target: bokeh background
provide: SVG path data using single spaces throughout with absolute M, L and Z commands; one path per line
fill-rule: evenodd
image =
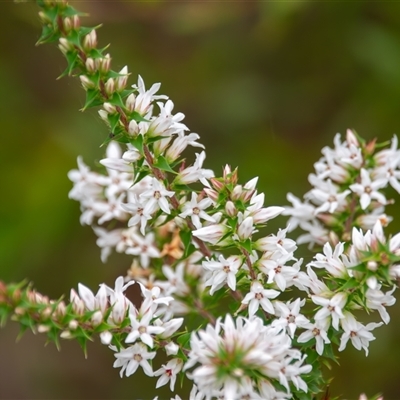
M 73 1 L 78 9 L 90 13 L 85 25 L 105 24 L 98 32 L 100 45 L 112 44 L 113 69 L 118 70 L 128 63 L 134 83 L 139 72 L 148 84 L 162 82 L 162 93 L 168 94 L 175 104 L 175 110 L 186 113 L 186 124 L 200 135 L 207 148 L 207 166 L 217 171 L 226 163 L 239 167 L 240 178 L 244 181 L 257 175 L 269 205 L 286 204 L 285 194 L 290 191 L 299 196 L 309 189 L 307 178 L 324 145 L 331 144 L 334 134 L 352 128 L 368 139 L 387 140 L 400 131 L 400 4 L 394 2 L 342 1 L 191 2 Z M 29 278 L 39 290 L 57 299 L 81 282 L 95 290 L 100 282 L 110 283 L 129 266 L 129 258 L 113 256 L 106 265 L 101 264 L 92 229 L 79 226 L 79 205 L 66 197 L 71 186 L 66 172 L 74 167 L 79 153 L 90 166 L 102 157 L 101 143 L 107 132 L 94 111 L 79 113 L 85 95 L 76 78 L 56 79 L 66 65 L 55 45 L 34 46 L 40 31 L 36 5 L 4 2 L 0 2 L 0 123 L 1 129 L 0 172 L 0 279 L 10 282 Z M 117 371 L 112 368 L 113 354 L 97 342 L 89 345 L 89 358 L 85 360 L 77 342 L 63 342 L 60 354 L 52 344 L 44 348 L 44 337 L 28 333 L 15 345 L 18 327 L 11 321 L 0 332 L 0 399 L 128 399 L 169 398 L 169 390 L 155 391 L 154 382 L 139 373 L 130 378 L 120 379 Z M 340 357 L 340 367 L 334 367 L 330 393 L 354 400 L 362 390 L 371 395 L 383 391 L 386 400 L 400 399 L 400 304 L 390 309 L 393 321 L 375 331 L 377 340 L 371 343 L 369 358 L 350 347 Z M 389 207 L 390 214 L 400 217 L 400 209 L 397 205 Z M 271 227 L 273 231 L 286 223 L 282 217 Z M 388 230 L 395 232 L 400 229 L 400 223 L 393 222 Z

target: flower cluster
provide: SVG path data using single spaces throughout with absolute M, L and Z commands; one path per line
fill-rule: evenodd
M 57 41 L 68 63 L 65 74 L 78 74 L 86 96 L 85 108 L 100 106 L 99 116 L 107 124 L 106 157 L 100 161 L 103 171 L 92 171 L 78 156 L 78 168 L 68 174 L 73 184 L 69 197 L 80 202 L 82 212 L 80 222 L 93 228 L 101 251 L 101 261 L 106 262 L 112 250 L 132 256 L 127 275 L 116 280 L 114 290 L 103 283 L 96 294 L 82 284 L 70 294 L 70 304 L 52 302 L 27 289 L 23 297 L 15 288 L 9 290 L 0 281 L 0 318 L 12 314 L 22 323 L 47 333 L 50 339 L 77 338 L 83 346 L 94 334 L 115 353 L 114 368 L 120 368 L 120 377 L 133 375 L 140 367 L 148 377 L 157 377 L 156 389 L 169 383 L 170 390 L 174 392 L 178 376 L 194 381 L 190 399 L 311 399 L 324 390 L 326 382 L 320 365 L 336 359 L 335 350 L 343 351 L 349 343 L 368 354 L 369 343 L 376 338 L 371 331 L 391 320 L 386 307 L 393 305 L 396 281 L 400 276 L 400 233 L 386 238 L 383 229 L 392 219 L 385 214 L 385 206 L 392 203 L 385 191 L 390 186 L 400 193 L 400 155 L 396 136 L 389 145 L 367 142 L 349 129 L 344 142 L 338 134 L 334 140 L 334 148 L 325 147 L 309 181 L 313 187 L 302 200 L 289 193 L 290 207 L 265 206 L 265 194 L 257 190 L 258 177 L 239 184 L 238 170 L 226 165 L 220 178 L 204 166 L 206 153 L 198 134 L 189 131 L 180 112 L 173 113 L 174 104 L 167 96 L 158 94 L 160 83 L 154 84 L 147 90 L 142 78 L 129 87 L 127 66 L 118 72 L 111 70 L 111 56 L 98 48 L 96 28 L 81 28 L 79 13 L 65 2 L 39 1 L 44 29 L 39 42 Z M 274 233 L 265 230 L 268 222 L 282 214 L 290 217 L 287 226 Z M 307 265 L 295 255 L 298 245 L 307 243 L 313 255 Z M 135 283 L 143 298 L 140 304 L 133 304 L 124 291 Z M 368 312 L 378 311 L 382 321 L 362 324 L 361 310 Z M 297 227 L 306 232 L 294 240 L 287 236 Z M 189 146 L 202 149 L 191 158 L 185 152 Z

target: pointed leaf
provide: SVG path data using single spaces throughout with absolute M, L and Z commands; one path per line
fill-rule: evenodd
M 153 165 L 156 167 L 161 170 L 169 172 L 175 174 L 177 174 L 170 166 L 166 159 L 162 156 L 160 156 L 157 158 L 157 162 Z

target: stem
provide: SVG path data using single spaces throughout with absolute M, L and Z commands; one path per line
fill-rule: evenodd
M 242 248 L 241 249 L 242 254 L 245 256 L 246 261 L 246 265 L 248 266 L 251 278 L 254 280 L 256 280 L 256 274 L 253 268 L 252 262 L 251 262 L 249 253 L 248 252 L 248 251 Z

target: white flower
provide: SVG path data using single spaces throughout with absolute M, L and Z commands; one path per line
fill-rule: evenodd
M 205 283 L 205 286 L 211 286 L 210 293 L 212 296 L 216 290 L 220 289 L 226 282 L 231 290 L 236 290 L 236 274 L 243 262 L 242 258 L 237 256 L 231 256 L 226 259 L 221 255 L 218 257 L 219 261 L 212 260 L 210 261 L 203 261 L 202 266 L 207 270 L 212 272 L 211 278 L 210 276 Z
M 334 253 L 332 252 L 332 248 L 328 241 L 323 247 L 324 255 L 319 253 L 314 257 L 316 261 L 312 261 L 309 265 L 318 268 L 323 268 L 327 270 L 332 276 L 340 278 L 344 278 L 348 276 L 348 272 L 347 269 L 339 257 L 343 254 L 344 248 L 344 243 L 338 243 L 335 247 Z
M 386 199 L 384 195 L 377 190 L 385 187 L 387 182 L 386 179 L 378 179 L 372 182 L 369 174 L 367 170 L 361 168 L 361 183 L 358 183 L 350 185 L 350 189 L 360 197 L 360 201 L 361 207 L 364 211 L 370 204 L 372 199 L 377 200 L 380 204 L 385 205 L 386 203 Z
M 255 248 L 260 251 L 279 252 L 283 255 L 290 253 L 296 250 L 297 246 L 295 241 L 291 239 L 286 238 L 286 235 L 288 228 L 284 229 L 279 229 L 278 234 L 276 235 L 270 235 L 266 237 L 259 239 L 255 242 Z
M 341 321 L 342 329 L 343 327 L 344 332 L 341 338 L 340 346 L 338 350 L 343 351 L 344 350 L 349 339 L 350 339 L 354 347 L 358 350 L 364 349 L 367 356 L 368 354 L 368 350 L 369 342 L 376 339 L 375 338 L 370 331 L 382 325 L 384 323 L 370 323 L 365 326 L 360 323 L 356 320 L 352 314 L 347 312 L 344 317 Z
M 126 343 L 133 343 L 139 338 L 144 343 L 151 348 L 153 348 L 154 344 L 152 335 L 156 335 L 164 332 L 165 328 L 159 326 L 155 326 L 149 325 L 152 318 L 152 314 L 150 312 L 143 315 L 139 322 L 134 314 L 129 315 L 131 323 L 131 330 L 125 340 Z
M 141 366 L 145 374 L 149 376 L 153 376 L 153 371 L 151 366 L 148 360 L 152 359 L 156 356 L 156 352 L 148 352 L 145 344 L 139 343 L 134 344 L 134 345 L 120 351 L 113 355 L 117 358 L 113 365 L 114 368 L 118 368 L 123 367 L 120 371 L 120 376 L 123 377 L 124 371 L 127 377 L 135 373 L 138 367 Z
M 147 221 L 151 219 L 152 216 L 148 209 L 145 213 L 145 203 L 139 200 L 135 193 L 131 197 L 131 202 L 126 204 L 121 204 L 121 207 L 126 211 L 134 215 L 129 219 L 128 223 L 128 227 L 134 226 L 140 224 L 140 232 L 145 236 L 145 228 L 147 224 Z
M 330 316 L 332 319 L 332 325 L 337 331 L 339 328 L 339 319 L 344 318 L 343 314 L 342 309 L 345 305 L 347 301 L 347 296 L 344 292 L 339 292 L 330 299 L 314 295 L 310 297 L 315 304 L 322 306 L 322 307 L 315 315 L 315 321 L 328 319 Z
M 254 393 L 255 382 L 252 381 L 251 376 L 266 376 L 270 382 L 280 381 L 290 394 L 288 380 L 292 381 L 299 390 L 307 391 L 307 386 L 299 375 L 310 371 L 312 366 L 302 365 L 303 359 L 299 351 L 291 348 L 291 341 L 284 331 L 268 326 L 264 326 L 262 320 L 256 316 L 251 319 L 239 317 L 234 321 L 231 316 L 227 315 L 224 322 L 218 320 L 215 327 L 208 325 L 206 329 L 198 332 L 193 332 L 191 338 L 191 349 L 184 370 L 191 368 L 198 364 L 191 374 L 199 392 L 205 397 L 220 396 L 232 400 L 240 399 L 250 393 L 253 398 L 258 399 Z M 251 370 L 251 375 L 246 372 Z
M 395 291 L 396 287 L 394 286 L 392 290 L 387 292 L 384 294 L 379 288 L 373 289 L 369 288 L 365 294 L 367 301 L 367 308 L 377 310 L 385 324 L 388 324 L 390 320 L 390 317 L 385 307 L 391 306 L 396 302 L 396 298 L 391 294 Z
M 145 204 L 143 212 L 145 214 L 153 214 L 157 209 L 158 205 L 166 214 L 170 214 L 170 210 L 168 202 L 166 197 L 172 197 L 175 193 L 171 191 L 166 190 L 163 184 L 154 177 L 152 180 L 152 185 L 151 189 L 149 189 L 140 194 L 140 198 L 144 200 Z
M 192 192 L 192 196 L 191 201 L 184 204 L 182 210 L 183 212 L 179 214 L 180 217 L 185 218 L 190 216 L 193 224 L 196 228 L 196 229 L 200 229 L 202 226 L 200 219 L 203 219 L 213 223 L 217 222 L 203 210 L 207 208 L 212 204 L 212 200 L 207 197 L 199 201 L 198 200 L 198 195 L 194 192 Z
M 253 281 L 251 285 L 251 291 L 245 297 L 242 301 L 242 304 L 248 304 L 249 317 L 251 317 L 258 311 L 260 304 L 264 311 L 274 315 L 275 311 L 273 305 L 269 299 L 278 297 L 277 296 L 281 293 L 277 291 L 272 289 L 265 289 L 262 284 L 258 281 Z
M 162 365 L 160 369 L 154 372 L 154 376 L 160 376 L 156 384 L 156 388 L 163 386 L 170 381 L 170 390 L 173 391 L 178 373 L 182 370 L 183 365 L 183 361 L 180 359 L 171 359 L 166 365 Z
M 207 179 L 214 177 L 214 171 L 207 169 L 203 169 L 202 166 L 206 156 L 206 154 L 203 150 L 200 154 L 196 153 L 196 160 L 193 166 L 188 167 L 179 173 L 175 179 L 175 183 L 182 184 L 188 184 L 199 181 L 206 187 L 210 187 L 209 183 L 208 183 Z
M 159 250 L 154 246 L 154 233 L 150 231 L 144 238 L 136 234 L 134 246 L 127 248 L 125 252 L 127 254 L 135 255 L 140 257 L 140 262 L 142 267 L 146 268 L 149 266 L 151 258 L 159 258 L 160 254 Z
M 300 335 L 297 340 L 300 343 L 305 343 L 314 338 L 316 341 L 316 349 L 318 354 L 321 355 L 323 354 L 325 342 L 327 344 L 331 343 L 328 337 L 327 332 L 329 328 L 329 323 L 326 319 L 324 320 L 319 320 L 314 323 L 307 323 L 302 327 L 307 330 Z
M 271 284 L 271 283 L 275 282 L 279 289 L 283 292 L 294 277 L 298 273 L 298 269 L 291 266 L 285 266 L 286 262 L 293 260 L 293 253 L 289 253 L 281 255 L 279 253 L 277 254 L 278 258 L 271 258 L 271 254 L 267 252 L 266 254 L 265 252 L 259 261 L 260 265 L 260 270 L 268 276 L 267 283 Z
M 276 326 L 282 328 L 286 328 L 287 332 L 292 339 L 297 328 L 298 327 L 305 327 L 309 321 L 304 315 L 300 314 L 300 307 L 304 306 L 305 302 L 304 298 L 301 302 L 300 298 L 298 298 L 293 302 L 289 302 L 285 303 L 278 301 L 275 302 L 274 305 L 277 315 L 281 318 L 276 319 L 272 322 L 272 326 Z

